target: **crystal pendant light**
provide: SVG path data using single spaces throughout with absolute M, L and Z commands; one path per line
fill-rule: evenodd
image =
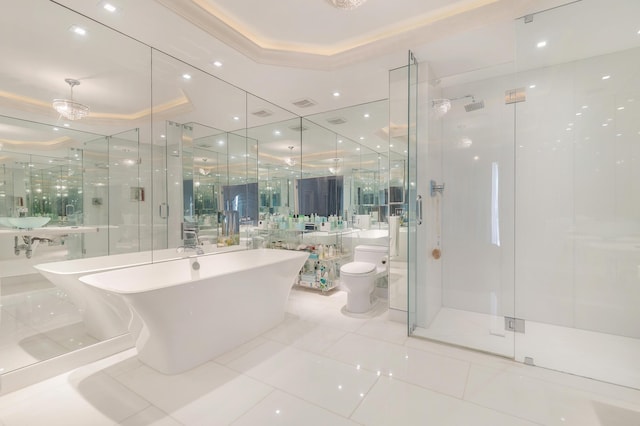
M 288 165 L 292 167 L 296 165 L 297 163 L 297 162 L 293 156 L 293 152 L 294 146 L 288 146 L 288 147 L 290 151 L 290 156 L 286 158 L 285 158 L 284 162 Z
M 73 87 L 81 83 L 77 80 L 68 78 L 64 80 L 70 87 L 70 99 L 54 99 L 52 105 L 55 110 L 62 116 L 70 120 L 78 120 L 88 115 L 89 113 L 89 107 L 83 104 L 73 101 Z
M 333 6 L 340 9 L 351 10 L 356 8 L 363 4 L 367 0 L 328 0 Z

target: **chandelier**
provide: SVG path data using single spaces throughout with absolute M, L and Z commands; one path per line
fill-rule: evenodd
M 80 81 L 68 78 L 64 80 L 70 87 L 70 99 L 54 99 L 52 103 L 53 108 L 62 116 L 70 120 L 77 120 L 89 115 L 89 106 L 73 101 L 73 87 L 79 85 Z
M 356 8 L 366 2 L 366 0 L 328 0 L 333 6 L 340 9 L 351 10 Z
M 288 165 L 292 167 L 296 165 L 297 163 L 297 162 L 293 156 L 293 152 L 294 146 L 288 146 L 288 148 L 290 151 L 290 156 L 286 158 L 285 158 L 284 162 Z
M 328 169 L 331 174 L 335 175 L 341 172 L 341 168 L 339 166 L 340 159 L 339 158 L 335 158 L 332 160 L 334 163 L 334 165 Z

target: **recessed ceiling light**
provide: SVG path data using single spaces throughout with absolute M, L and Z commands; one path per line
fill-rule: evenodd
M 333 96 L 335 97 L 339 97 L 341 95 L 340 92 L 336 92 L 338 91 L 334 92 L 333 91 Z
M 53 131 L 59 131 L 59 128 L 57 127 L 53 127 Z
M 607 80 L 611 78 L 611 76 L 609 75 L 604 75 L 603 77 L 602 75 L 602 80 Z
M 535 84 L 531 84 L 529 87 L 531 89 L 533 89 L 537 86 Z
M 219 140 L 218 143 L 220 145 L 224 145 L 224 140 Z
M 70 127 L 70 124 L 68 123 L 63 124 L 64 127 Z
M 216 67 L 221 67 L 223 65 L 222 62 L 215 60 L 217 61 L 212 62 L 212 66 L 213 65 Z
M 583 113 L 580 112 L 576 113 L 576 116 L 581 116 L 582 114 Z
M 161 138 L 166 138 L 166 135 L 165 134 L 161 134 L 160 137 Z
M 360 147 L 358 147 L 357 146 L 356 151 L 360 151 Z
M 275 135 L 279 135 L 282 133 L 278 130 L 275 130 L 274 133 Z
M 359 137 L 360 140 L 364 140 L 365 139 L 364 136 Z
M 626 108 L 623 106 L 621 106 L 616 109 L 618 110 L 623 110 Z
M 87 34 L 87 30 L 84 28 L 77 25 L 72 25 L 68 30 L 78 35 L 84 36 Z
M 589 108 L 588 107 L 588 105 L 584 105 L 580 108 L 585 109 Z
M 364 118 L 369 118 L 370 116 L 370 114 L 369 113 L 365 113 L 364 116 Z
M 188 80 L 192 78 L 192 76 L 190 74 L 186 73 L 182 75 L 182 78 L 186 80 Z
M 240 118 L 239 116 L 235 116 L 234 115 L 233 120 L 237 121 L 241 119 Z
M 537 47 L 540 48 L 542 48 L 546 46 L 547 44 L 547 42 L 545 41 L 541 41 L 537 43 Z
M 117 7 L 110 3 L 106 3 L 106 2 L 101 6 L 107 11 L 113 13 L 117 11 L 118 10 Z
M 342 143 L 344 141 L 340 139 L 339 138 L 338 143 Z

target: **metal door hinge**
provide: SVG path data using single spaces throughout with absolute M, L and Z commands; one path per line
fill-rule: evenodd
M 505 315 L 505 330 L 510 331 L 522 333 L 526 332 L 525 331 L 525 321 L 526 320 L 512 317 L 506 317 Z

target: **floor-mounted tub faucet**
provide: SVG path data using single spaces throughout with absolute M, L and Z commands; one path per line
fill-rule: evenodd
M 198 255 L 204 254 L 203 249 L 199 246 L 198 241 L 198 231 L 197 224 L 186 222 L 181 223 L 181 230 L 183 245 L 177 248 L 177 251 L 180 253 L 191 250 L 194 251 Z

